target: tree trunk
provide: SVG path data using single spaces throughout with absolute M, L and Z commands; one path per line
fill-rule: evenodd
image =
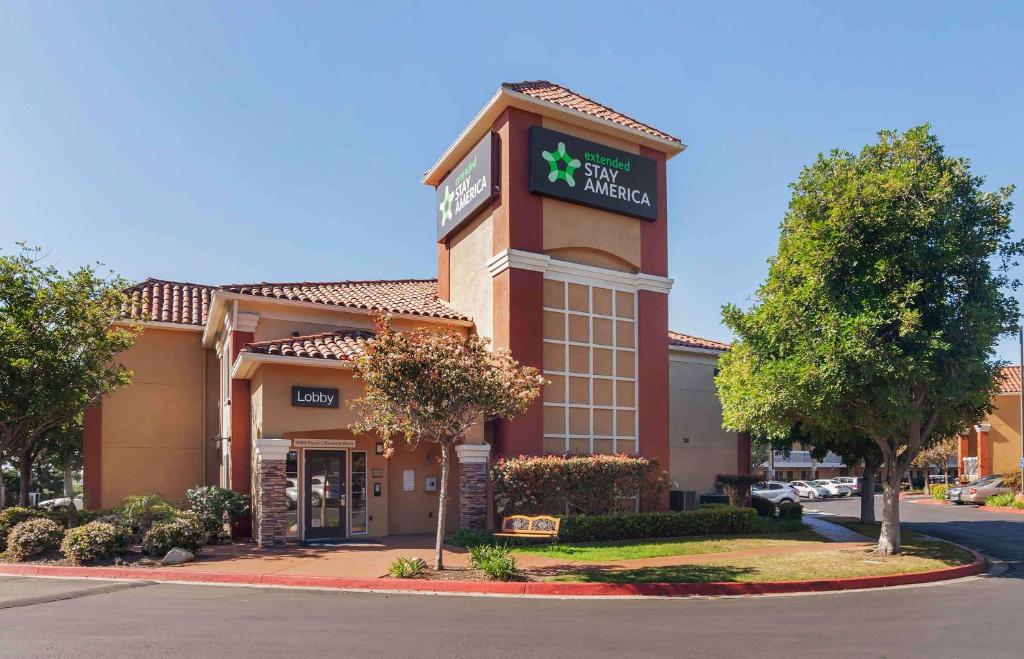
M 441 480 L 439 490 L 439 505 L 435 549 L 434 570 L 443 570 L 443 565 L 442 548 L 446 525 L 447 493 L 449 470 L 449 443 L 442 441 L 441 446 Z
M 875 521 L 875 508 L 874 503 L 875 477 L 878 466 L 874 461 L 865 460 L 862 484 L 860 495 L 861 499 L 860 514 L 860 522 L 872 525 Z
M 900 554 L 900 534 L 899 501 L 901 472 L 896 464 L 897 460 L 895 455 L 887 458 L 882 472 L 883 482 L 883 498 L 882 523 L 876 553 L 891 555 Z
M 65 456 L 63 467 L 64 469 L 64 495 L 69 499 L 69 503 L 67 513 L 67 528 L 73 528 L 77 526 L 77 510 L 74 501 L 74 491 L 72 461 L 71 454 Z
M 33 464 L 33 458 L 31 450 L 22 450 L 19 455 L 19 472 L 20 476 L 19 491 L 19 497 L 20 505 L 24 507 L 30 507 L 30 502 L 29 497 L 31 477 Z

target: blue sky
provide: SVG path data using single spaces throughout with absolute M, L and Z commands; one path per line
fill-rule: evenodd
M 128 278 L 158 277 L 210 283 L 435 276 L 433 193 L 419 178 L 504 80 L 552 79 L 682 138 L 690 148 L 670 164 L 671 325 L 680 331 L 728 340 L 718 309 L 726 301 L 745 305 L 764 275 L 788 198 L 788 184 L 817 153 L 835 147 L 857 149 L 882 128 L 902 128 L 928 121 L 952 154 L 967 156 L 992 187 L 1024 180 L 1024 56 L 1024 3 L 659 3 L 522 2 L 512 3 L 164 3 L 5 2 L 0 9 L 0 248 L 21 239 L 45 247 L 61 268 L 99 260 Z M 1016 360 L 1014 341 L 1006 341 L 1001 356 Z

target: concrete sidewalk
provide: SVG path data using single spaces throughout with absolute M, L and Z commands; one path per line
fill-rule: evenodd
M 812 514 L 805 514 L 802 521 L 817 534 L 835 543 L 874 543 L 875 541 L 844 526 L 826 521 L 819 516 Z

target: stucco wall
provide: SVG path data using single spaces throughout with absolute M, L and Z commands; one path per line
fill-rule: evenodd
M 481 336 L 489 338 L 493 336 L 493 287 L 486 263 L 493 255 L 493 221 L 490 213 L 477 218 L 458 231 L 451 241 L 449 260 L 450 292 L 451 305 L 475 319 L 477 333 Z
M 695 490 L 700 494 L 712 489 L 717 473 L 737 473 L 737 434 L 721 429 L 722 413 L 713 379 L 716 360 L 715 355 L 681 354 L 676 351 L 670 351 L 670 478 L 677 483 L 674 489 Z
M 158 492 L 171 499 L 181 499 L 188 488 L 205 482 L 204 466 L 209 467 L 209 454 L 204 464 L 204 451 L 213 452 L 208 439 L 209 418 L 204 426 L 204 406 L 208 414 L 216 409 L 216 400 L 204 400 L 203 363 L 210 358 L 201 345 L 200 332 L 147 328 L 132 348 L 119 356 L 119 362 L 135 373 L 133 383 L 105 398 L 102 405 L 102 438 L 101 447 L 102 479 L 100 508 L 114 506 L 128 495 Z
M 1019 460 L 1021 456 L 1020 435 L 1020 414 L 1019 410 L 1020 400 L 1017 395 L 997 396 L 995 403 L 995 410 L 986 421 L 992 426 L 989 435 L 993 451 L 993 473 L 1003 474 L 1019 470 Z

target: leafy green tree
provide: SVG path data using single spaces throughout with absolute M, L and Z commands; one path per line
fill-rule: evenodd
M 99 276 L 95 267 L 88 266 L 63 274 L 44 263 L 39 249 L 20 245 L 20 253 L 0 256 L 0 455 L 18 459 L 31 474 L 31 462 L 41 450 L 48 434 L 51 438 L 103 395 L 131 381 L 131 373 L 113 361 L 116 355 L 133 345 L 138 330 L 117 324 L 125 298 L 126 282 L 120 278 Z M 21 478 L 21 504 L 27 504 L 29 478 Z
M 934 466 L 940 468 L 944 476 L 945 485 L 948 485 L 949 467 L 950 460 L 958 455 L 958 437 L 948 437 L 931 445 L 920 452 L 913 461 L 913 466 L 928 468 Z M 927 490 L 929 482 L 926 476 L 925 484 Z
M 879 449 L 883 484 L 883 520 L 877 551 L 885 554 L 900 552 L 898 484 L 920 449 L 955 435 L 989 413 L 998 378 L 997 340 L 1016 325 L 1019 307 L 1005 289 L 1019 285 L 1007 275 L 1024 246 L 1011 238 L 1011 188 L 983 192 L 983 179 L 972 174 L 965 159 L 948 157 L 926 124 L 901 133 L 886 131 L 857 155 L 837 150 L 819 157 L 799 175 L 782 226 L 777 255 L 770 260 L 769 274 L 749 311 L 726 305 L 723 318 L 739 339 L 721 358 L 718 382 L 726 427 L 782 437 L 798 422 L 814 438 L 860 432 Z
M 473 426 L 487 419 L 511 419 L 524 413 L 546 382 L 537 369 L 520 365 L 505 350 L 491 350 L 487 341 L 475 335 L 463 336 L 452 330 L 434 331 L 424 329 L 402 332 L 392 329 L 386 316 L 378 317 L 376 337 L 368 342 L 365 354 L 356 361 L 355 372 L 366 388 L 364 396 L 351 402 L 363 419 L 352 427 L 355 432 L 375 432 L 385 441 L 385 456 L 393 455 L 393 438 L 403 438 L 412 449 L 422 441 L 438 444 L 441 451 L 441 472 L 434 569 L 443 570 L 442 545 L 445 527 L 447 495 L 451 447 Z

